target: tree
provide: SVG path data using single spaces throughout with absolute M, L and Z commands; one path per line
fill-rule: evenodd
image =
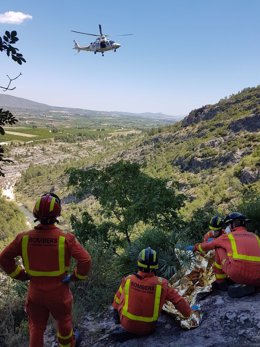
M 27 62 L 26 61 L 21 53 L 18 53 L 19 49 L 13 46 L 13 44 L 14 44 L 19 40 L 17 36 L 17 32 L 16 31 L 12 31 L 11 34 L 9 31 L 5 31 L 5 33 L 2 38 L 1 36 L 0 39 L 0 51 L 3 52 L 3 51 L 6 52 L 7 56 L 9 57 L 11 53 L 11 58 L 20 65 L 23 63 Z
M 6 31 L 2 38 L 0 35 L 0 52 L 5 52 L 12 60 L 20 65 L 26 61 L 21 53 L 18 53 L 19 49 L 13 46 L 18 40 L 17 33 L 16 31 L 8 32 L 10 31 Z M 5 132 L 3 126 L 7 124 L 13 125 L 18 121 L 15 117 L 9 110 L 4 111 L 1 107 L 0 109 L 0 134 L 4 136 Z M 19 77 L 22 74 L 20 74 L 14 78 L 11 78 L 7 75 L 9 79 L 9 83 L 6 87 L 0 86 L 0 90 L 1 89 L 5 90 L 3 91 L 15 89 L 14 88 L 10 88 L 12 81 Z M 10 162 L 12 160 L 4 159 L 3 154 L 4 156 L 4 150 L 2 146 L 0 146 L 0 161 L 6 161 Z M 4 176 L 4 174 L 0 166 L 0 176 Z
M 135 225 L 140 222 L 158 227 L 167 232 L 179 229 L 182 222 L 178 215 L 178 210 L 183 206 L 185 198 L 184 195 L 176 193 L 173 187 L 167 187 L 167 181 L 151 177 L 142 172 L 139 164 L 125 161 L 120 161 L 99 170 L 95 168 L 89 168 L 85 170 L 72 168 L 68 170 L 69 178 L 69 185 L 74 186 L 77 194 L 82 197 L 91 194 L 97 199 L 101 206 L 101 213 L 106 220 L 104 225 L 108 228 L 103 228 L 106 232 L 106 236 L 117 245 L 122 244 L 122 240 L 131 243 L 131 234 Z M 74 217 L 74 222 L 81 223 L 81 230 L 84 229 L 84 217 L 81 222 Z M 90 218 L 85 216 L 87 221 L 85 231 L 89 226 Z

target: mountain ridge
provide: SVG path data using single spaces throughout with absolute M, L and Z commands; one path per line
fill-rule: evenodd
M 176 123 L 160 129 L 152 129 L 147 137 L 133 150 L 128 150 L 122 155 L 122 159 L 139 161 L 141 163 L 146 163 L 146 171 L 150 174 L 178 182 L 182 192 L 188 196 L 188 202 L 186 206 L 186 211 L 189 215 L 198 208 L 202 208 L 206 205 L 214 203 L 221 210 L 226 210 L 233 203 L 238 203 L 248 191 L 252 191 L 256 194 L 260 192 L 260 164 L 259 160 L 260 154 L 260 86 L 252 88 L 246 88 L 239 93 L 223 99 L 213 105 L 207 105 L 191 111 L 187 117 Z
M 43 103 L 41 103 L 27 99 L 9 95 L 7 94 L 0 94 L 0 103 L 1 107 L 9 107 L 10 111 L 17 112 L 21 112 L 24 110 L 29 111 L 29 110 L 33 111 L 42 112 L 54 112 L 52 111 L 61 112 L 75 114 L 81 113 L 87 115 L 99 115 L 97 114 L 106 115 L 112 115 L 139 116 L 143 118 L 159 118 L 164 119 L 173 120 L 177 121 L 183 118 L 182 116 L 175 116 L 169 115 L 159 112 L 158 113 L 154 112 L 145 112 L 137 113 L 121 111 L 100 111 L 81 108 L 68 107 L 60 106 L 54 106 Z

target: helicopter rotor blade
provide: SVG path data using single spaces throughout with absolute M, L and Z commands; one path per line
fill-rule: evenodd
M 99 27 L 100 35 L 103 36 L 101 25 L 99 23 Z
M 75 30 L 71 30 L 71 32 L 73 32 L 87 35 L 94 36 L 99 36 L 101 35 L 88 33 L 76 31 Z

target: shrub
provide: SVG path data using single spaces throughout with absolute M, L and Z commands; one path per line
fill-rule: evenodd
M 24 310 L 25 297 L 25 293 L 27 289 L 27 285 L 18 281 L 14 281 L 4 275 L 1 279 L 1 286 L 0 309 L 0 347 L 10 347 L 21 346 L 22 341 L 28 340 L 28 325 Z
M 248 223 L 247 227 L 249 231 L 257 233 L 260 237 L 260 197 L 255 195 L 254 193 L 249 193 L 249 196 L 245 196 L 243 200 L 239 206 L 238 204 L 237 210 L 247 216 L 251 221 L 252 222 Z
M 92 258 L 92 268 L 88 279 L 83 282 L 76 282 L 74 288 L 72 288 L 74 296 L 74 318 L 76 322 L 86 311 L 98 312 L 106 307 L 110 304 L 112 304 L 114 294 L 120 282 L 120 275 L 115 265 L 115 258 L 117 257 L 112 249 L 103 247 L 103 240 L 94 240 L 90 239 L 85 245 Z
M 118 261 L 119 263 L 119 268 L 123 274 L 128 274 L 136 272 L 137 268 L 136 264 L 138 256 L 141 250 L 145 248 L 150 247 L 156 251 L 158 255 L 159 263 L 159 268 L 157 272 L 158 275 L 166 278 L 170 278 L 176 271 L 180 266 L 179 261 L 176 255 L 176 241 L 174 233 L 168 233 L 157 228 L 147 228 L 139 238 L 134 241 L 127 247 L 125 251 L 120 257 Z

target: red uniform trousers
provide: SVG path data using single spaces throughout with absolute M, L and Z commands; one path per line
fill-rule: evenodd
M 72 319 L 72 306 L 73 298 L 68 285 L 62 284 L 54 290 L 47 291 L 43 291 L 30 284 L 29 290 L 27 296 L 26 309 L 29 319 L 30 343 L 30 347 L 43 347 L 44 345 L 43 335 L 46 328 L 50 313 L 57 322 L 58 338 L 60 346 L 69 346 L 74 347 L 75 342 L 74 341 Z

